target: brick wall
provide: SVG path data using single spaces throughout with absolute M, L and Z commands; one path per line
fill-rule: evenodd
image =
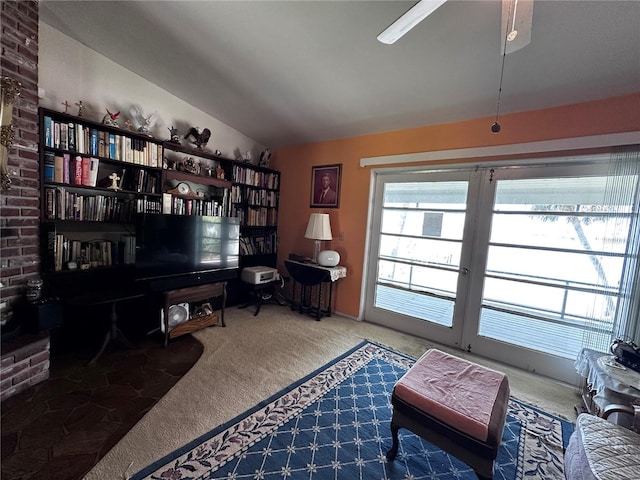
M 1 49 L 0 74 L 17 81 L 21 84 L 20 94 L 14 102 L 13 119 L 15 138 L 8 156 L 8 172 L 11 182 L 10 189 L 0 193 L 0 280 L 3 286 L 0 292 L 1 301 L 9 311 L 15 302 L 23 296 L 27 280 L 38 277 L 40 272 L 39 239 L 39 195 L 40 183 L 38 153 L 38 37 L 39 5 L 37 1 L 0 1 Z M 0 368 L 0 401 L 49 378 L 49 357 L 50 347 L 48 332 L 35 335 L 20 335 L 9 342 L 3 341 Z
M 39 245 L 39 214 L 38 125 L 38 31 L 39 5 L 37 1 L 0 1 L 1 45 L 2 53 L 0 62 L 1 74 L 21 83 L 21 92 L 14 105 L 13 116 L 15 139 L 9 151 L 8 172 L 12 183 L 8 191 L 0 193 L 0 280 L 4 286 L 0 292 L 3 302 L 11 304 L 22 295 L 28 279 L 38 277 L 40 268 Z
M 49 378 L 50 343 L 48 334 L 44 333 L 36 335 L 24 335 L 4 345 L 0 362 L 0 402 L 36 384 Z

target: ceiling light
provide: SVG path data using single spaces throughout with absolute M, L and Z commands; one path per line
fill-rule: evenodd
M 382 43 L 387 44 L 393 44 L 443 4 L 447 0 L 421 0 L 386 29 L 378 35 L 377 39 Z

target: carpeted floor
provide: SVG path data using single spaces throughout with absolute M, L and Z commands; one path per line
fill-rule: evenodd
M 362 344 L 231 421 L 183 447 L 133 476 L 132 480 L 187 478 L 270 480 L 286 478 L 325 479 L 375 479 L 398 480 L 425 478 L 449 478 L 461 480 L 476 480 L 476 475 L 470 467 L 406 430 L 401 430 L 399 454 L 393 462 L 388 461 L 385 455 L 391 444 L 390 420 L 393 409 L 390 402 L 393 386 L 413 363 L 413 359 L 371 342 Z M 503 480 L 529 479 L 564 480 L 562 457 L 574 425 L 511 398 L 501 445 L 495 464 L 494 476 Z
M 204 329 L 193 334 L 204 346 L 203 354 L 195 365 L 100 461 L 87 475 L 87 480 L 121 479 L 138 471 L 231 420 L 354 347 L 364 340 L 371 340 L 414 358 L 434 346 L 505 372 L 509 377 L 512 395 L 519 400 L 571 421 L 575 420 L 574 405 L 580 400 L 575 387 L 558 383 L 531 373 L 512 368 L 379 326 L 335 315 L 317 322 L 308 316 L 292 312 L 286 307 L 268 304 L 263 306 L 258 316 L 253 317 L 253 309 L 228 308 L 225 318 L 227 327 Z

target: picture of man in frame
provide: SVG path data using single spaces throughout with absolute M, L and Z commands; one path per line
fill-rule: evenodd
M 335 166 L 321 167 L 314 167 L 313 172 L 312 206 L 333 207 L 338 207 L 340 165 Z

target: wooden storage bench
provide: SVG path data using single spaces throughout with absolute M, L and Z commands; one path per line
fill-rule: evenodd
M 226 282 L 219 282 L 208 284 L 178 289 L 164 292 L 163 320 L 164 324 L 164 332 L 165 336 L 164 345 L 168 344 L 169 339 L 173 338 L 210 326 L 219 324 L 224 327 L 224 312 L 226 301 Z M 169 327 L 169 310 L 171 306 L 179 303 L 202 302 L 213 299 L 218 301 L 213 301 L 212 305 L 219 305 L 220 308 L 213 311 L 209 314 L 192 317 L 186 321 L 177 325 L 172 328 Z

